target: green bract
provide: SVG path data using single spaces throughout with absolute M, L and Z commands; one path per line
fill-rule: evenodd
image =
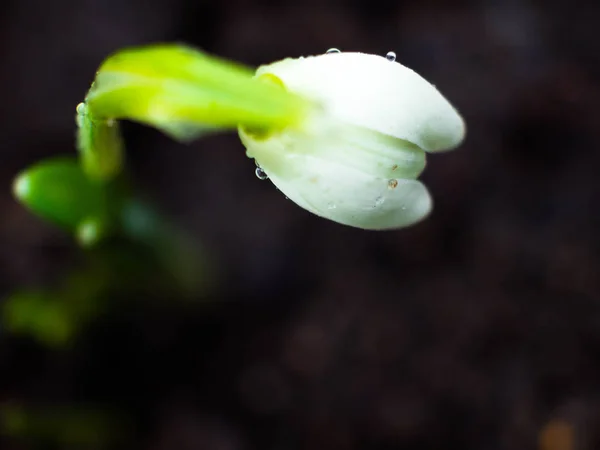
M 79 148 L 86 170 L 90 175 L 107 179 L 116 174 L 121 157 L 117 154 L 122 146 L 114 120 L 128 119 L 156 127 L 177 140 L 186 141 L 196 138 L 206 132 L 225 129 L 235 129 L 239 124 L 258 129 L 280 129 L 297 126 L 301 123 L 311 105 L 306 99 L 284 91 L 276 86 L 253 79 L 253 70 L 215 58 L 188 47 L 176 45 L 160 45 L 123 50 L 108 58 L 99 68 L 96 78 L 83 104 L 78 108 L 79 138 Z

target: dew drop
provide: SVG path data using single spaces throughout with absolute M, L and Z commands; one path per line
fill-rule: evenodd
M 257 166 L 255 170 L 255 174 L 258 179 L 260 180 L 264 180 L 268 179 L 268 176 L 266 172 L 259 166 Z
M 391 189 L 395 189 L 398 185 L 398 180 L 394 179 L 392 179 L 388 181 L 388 188 Z
M 77 105 L 76 110 L 77 114 L 84 114 L 85 110 L 85 103 L 82 102 Z
M 338 207 L 335 204 L 330 202 L 330 203 L 327 204 L 327 209 L 330 210 L 336 209 Z
M 336 48 L 331 48 L 326 51 L 326 54 L 339 53 L 340 53 L 340 50 Z
M 375 207 L 381 206 L 385 201 L 385 197 L 381 196 L 380 196 L 376 198 L 375 203 Z
M 389 51 L 386 55 L 386 59 L 391 62 L 394 62 L 396 59 L 396 53 L 392 51 Z

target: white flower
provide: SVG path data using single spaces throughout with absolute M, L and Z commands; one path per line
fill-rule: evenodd
M 462 118 L 436 88 L 415 72 L 396 62 L 377 55 L 341 52 L 297 59 L 288 59 L 258 68 L 256 75 L 282 85 L 284 89 L 315 101 L 318 106 L 298 129 L 289 128 L 264 135 L 240 127 L 240 137 L 247 150 L 247 155 L 254 159 L 271 180 L 286 196 L 310 212 L 339 223 L 365 229 L 387 229 L 408 226 L 424 218 L 431 209 L 431 198 L 425 186 L 416 179 L 425 167 L 425 153 L 453 149 L 464 139 L 465 127 Z

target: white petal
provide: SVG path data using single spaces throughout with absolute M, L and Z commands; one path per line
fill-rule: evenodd
M 263 141 L 253 139 L 241 130 L 240 135 L 249 156 L 254 157 L 275 185 L 288 197 L 300 206 L 317 215 L 343 224 L 366 229 L 387 229 L 408 226 L 424 218 L 431 210 L 431 199 L 424 185 L 413 179 L 396 178 L 396 173 L 403 172 L 414 178 L 422 169 L 424 162 L 421 149 L 397 147 L 411 144 L 389 137 L 395 147 L 386 148 L 387 141 L 378 141 L 378 133 L 361 131 L 355 127 L 345 127 L 346 133 L 334 132 L 338 128 L 334 126 L 323 131 L 317 131 L 308 127 L 302 132 L 287 131 Z M 413 161 L 389 159 L 389 154 L 399 156 L 406 155 L 415 156 Z M 370 142 L 374 144 L 375 154 L 363 147 Z
M 294 202 L 317 215 L 339 223 L 365 229 L 377 230 L 398 228 L 411 225 L 423 219 L 431 211 L 431 198 L 425 186 L 417 180 L 391 179 L 379 178 L 338 163 L 318 159 L 311 156 L 298 156 L 294 162 L 299 171 L 292 176 L 280 177 L 275 174 L 270 175 L 270 180 Z
M 461 143 L 465 133 L 465 125 L 460 115 L 436 88 L 415 72 L 399 63 L 388 61 L 385 57 L 360 53 L 343 52 L 326 54 L 300 59 L 288 59 L 260 67 L 257 72 L 257 76 L 267 73 L 273 74 L 282 80 L 287 89 L 318 101 L 326 108 L 326 112 L 340 120 L 408 141 L 429 152 L 452 149 Z

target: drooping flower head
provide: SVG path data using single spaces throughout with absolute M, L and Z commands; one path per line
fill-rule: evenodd
M 318 106 L 300 126 L 265 132 L 239 127 L 240 137 L 247 149 L 247 155 L 253 158 L 274 184 L 288 197 L 302 207 L 315 214 L 343 224 L 366 229 L 387 229 L 408 226 L 424 218 L 431 209 L 432 201 L 427 189 L 417 178 L 425 167 L 425 153 L 449 150 L 459 145 L 464 138 L 465 126 L 461 116 L 435 87 L 415 72 L 397 62 L 391 53 L 384 57 L 369 54 L 331 51 L 321 55 L 280 61 L 258 68 L 256 77 L 311 100 Z

